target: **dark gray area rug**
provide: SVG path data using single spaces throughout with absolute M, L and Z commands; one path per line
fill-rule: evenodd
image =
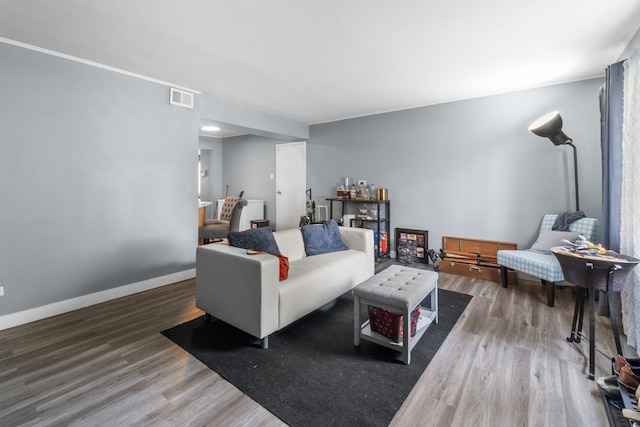
M 472 296 L 439 289 L 439 324 L 432 324 L 412 351 L 410 365 L 404 365 L 400 360 L 401 353 L 364 341 L 357 348 L 353 344 L 353 298 L 350 291 L 339 298 L 333 307 L 313 313 L 269 337 L 269 349 L 260 349 L 258 340 L 219 320 L 205 321 L 204 316 L 166 330 L 162 333 L 290 426 L 348 426 L 359 425 L 382 426 L 388 425 L 470 301 Z M 368 315 L 363 305 L 361 315 L 365 320 Z M 428 306 L 428 297 L 422 305 Z

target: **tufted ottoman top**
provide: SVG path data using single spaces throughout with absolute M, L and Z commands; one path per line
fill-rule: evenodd
M 400 308 L 405 308 L 410 311 L 417 306 L 431 291 L 437 285 L 438 273 L 428 270 L 424 270 L 396 265 L 393 265 L 373 276 L 353 289 L 353 294 L 359 297 L 372 302 L 378 302 Z

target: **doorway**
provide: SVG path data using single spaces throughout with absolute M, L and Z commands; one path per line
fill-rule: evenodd
M 294 228 L 299 227 L 300 217 L 306 215 L 306 141 L 293 143 L 279 144 L 275 145 L 276 155 L 276 230 Z

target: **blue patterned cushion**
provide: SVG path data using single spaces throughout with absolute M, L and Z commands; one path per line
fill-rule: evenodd
M 348 248 L 342 239 L 339 227 L 335 221 L 331 220 L 321 225 L 315 225 L 311 224 L 302 226 L 302 233 L 306 252 L 308 256 L 317 255 L 325 253 L 347 250 Z
M 263 251 L 272 254 L 280 254 L 280 250 L 274 237 L 271 228 L 267 227 L 258 227 L 260 228 L 250 229 L 238 232 L 231 232 L 228 234 L 228 238 L 230 245 L 245 249 L 251 249 L 259 251 Z
M 595 243 L 596 236 L 598 225 L 598 219 L 594 218 L 582 218 L 576 221 L 575 221 L 569 225 L 569 231 L 577 233 L 584 236 L 587 240 Z M 558 215 L 556 214 L 546 214 L 543 218 L 540 229 L 540 231 L 545 230 L 551 230 L 554 223 Z
M 564 279 L 561 267 L 555 256 L 556 255 L 530 251 L 532 250 L 503 250 L 498 252 L 498 264 L 517 271 L 522 272 L 547 281 L 552 282 L 564 281 Z

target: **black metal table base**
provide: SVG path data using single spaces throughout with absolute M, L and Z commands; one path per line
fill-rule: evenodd
M 566 338 L 570 342 L 580 343 L 584 336 L 582 333 L 584 312 L 585 291 L 588 291 L 589 305 L 589 338 L 584 340 L 589 343 L 589 371 L 588 378 L 592 381 L 595 377 L 595 293 L 593 283 L 593 263 L 587 262 L 586 266 L 589 271 L 587 287 L 581 286 L 577 286 L 576 293 L 576 299 L 570 336 Z M 622 267 L 614 264 L 608 269 L 607 286 L 608 302 L 611 322 L 616 348 L 617 354 L 622 354 L 621 346 L 618 329 L 613 293 L 613 274 Z

